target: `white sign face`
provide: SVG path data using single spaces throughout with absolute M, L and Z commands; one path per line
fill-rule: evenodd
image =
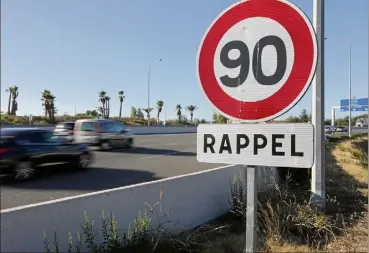
M 299 124 L 268 124 L 200 124 L 197 129 L 197 161 L 206 163 L 243 164 L 248 165 L 278 167 L 311 168 L 313 164 L 314 152 L 313 154 L 314 136 L 314 129 L 312 124 L 307 124 L 303 123 Z

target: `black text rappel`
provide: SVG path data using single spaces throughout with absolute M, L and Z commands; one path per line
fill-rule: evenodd
M 236 151 L 236 154 L 240 154 L 242 149 L 246 149 L 249 145 L 251 140 L 253 143 L 253 154 L 258 156 L 258 150 L 264 149 L 267 145 L 271 145 L 271 156 L 286 156 L 286 151 L 276 150 L 283 147 L 281 140 L 285 139 L 286 134 L 272 134 L 269 140 L 265 135 L 261 134 L 254 134 L 250 141 L 249 135 L 243 134 L 236 134 L 236 146 L 232 148 L 228 134 L 223 134 L 221 139 L 217 140 L 220 141 L 220 145 L 219 150 L 216 151 L 220 154 L 225 153 L 231 154 Z M 203 134 L 204 141 L 203 152 L 206 153 L 215 153 L 214 146 L 216 142 L 216 137 L 212 134 Z M 287 154 L 288 155 L 296 157 L 303 157 L 305 153 L 296 151 L 296 134 L 291 134 L 290 138 L 291 142 L 290 149 L 290 154 Z

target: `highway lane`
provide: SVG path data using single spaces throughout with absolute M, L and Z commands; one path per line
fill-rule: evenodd
M 353 128 L 352 130 L 352 134 L 359 133 L 368 133 L 368 128 Z M 333 132 L 335 133 L 327 134 L 325 135 L 329 136 L 348 136 L 348 132 Z
M 58 170 L 57 172 L 45 175 L 30 182 L 5 184 L 1 185 L 1 209 L 3 209 L 55 199 L 106 189 L 135 184 L 199 171 L 222 166 L 222 164 L 210 164 L 198 163 L 196 159 L 196 134 L 167 134 L 163 135 L 152 135 L 136 136 L 136 141 L 135 148 L 131 150 L 115 150 L 104 152 L 94 152 L 96 160 L 92 165 L 92 169 L 88 171 L 82 172 L 73 171 L 66 168 L 50 168 L 50 171 Z M 347 135 L 347 133 L 339 133 L 343 135 Z
M 70 171 L 63 168 L 54 168 L 59 171 L 50 174 L 44 175 L 29 182 L 3 184 L 1 187 L 1 209 L 3 209 L 71 196 L 95 191 L 124 186 L 180 175 L 191 173 L 221 166 L 223 164 L 210 164 L 198 163 L 196 159 L 196 134 L 181 134 L 167 135 L 154 135 L 136 136 L 136 141 L 135 148 L 128 150 L 114 150 L 102 152 L 98 151 L 94 152 L 96 160 L 92 165 L 92 169 L 84 172 Z

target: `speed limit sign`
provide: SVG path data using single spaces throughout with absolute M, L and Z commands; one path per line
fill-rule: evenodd
M 286 0 L 248 0 L 231 6 L 218 16 L 206 32 L 199 48 L 197 60 L 197 72 L 201 88 L 212 105 L 224 116 L 231 119 L 246 122 L 261 122 L 273 119 L 282 115 L 292 108 L 303 96 L 309 87 L 315 73 L 318 55 L 316 34 L 307 16 L 296 6 Z

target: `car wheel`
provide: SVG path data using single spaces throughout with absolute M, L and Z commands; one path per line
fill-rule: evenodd
M 29 179 L 33 177 L 34 176 L 36 171 L 35 170 L 33 163 L 29 161 L 19 161 L 15 166 L 13 171 L 14 175 L 14 179 L 17 181 L 21 181 Z
M 100 143 L 100 146 L 101 150 L 106 150 L 111 149 L 111 145 L 110 145 L 109 141 L 104 141 Z
M 76 163 L 78 169 L 80 170 L 84 170 L 89 168 L 91 163 L 92 163 L 92 155 L 88 153 L 84 153 L 80 155 L 79 156 L 77 161 L 77 165 Z
M 126 147 L 128 148 L 132 148 L 133 144 L 133 139 L 131 138 L 129 139 L 128 139 Z

